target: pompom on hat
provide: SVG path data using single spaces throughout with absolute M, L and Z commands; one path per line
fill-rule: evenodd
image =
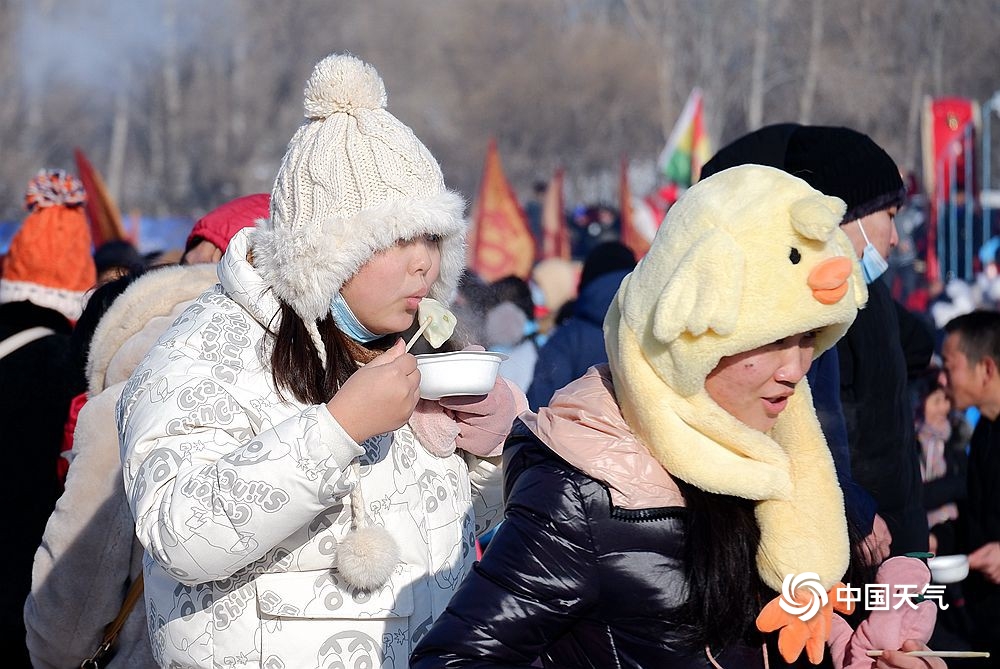
M 423 235 L 441 236 L 441 276 L 429 291 L 432 297 L 447 304 L 452 298 L 464 264 L 464 201 L 459 195 L 446 189 L 439 164 L 411 130 L 386 110 L 386 89 L 375 68 L 352 56 L 333 54 L 317 63 L 306 85 L 304 105 L 306 120 L 290 141 L 272 189 L 269 219 L 258 224 L 251 242 L 255 267 L 280 300 L 288 304 L 304 321 L 324 366 L 326 353 L 315 324 L 329 313 L 332 296 L 375 254 L 400 242 Z
M 86 294 L 96 283 L 96 268 L 91 253 L 91 238 L 83 206 L 86 198 L 82 182 L 63 170 L 40 170 L 29 183 L 25 196 L 25 208 L 30 212 L 12 239 L 0 281 L 0 303 L 28 300 L 37 305 L 58 311 L 72 321 L 78 320 L 84 306 Z

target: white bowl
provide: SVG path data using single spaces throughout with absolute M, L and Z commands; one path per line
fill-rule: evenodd
M 944 584 L 960 582 L 968 576 L 969 570 L 968 556 L 964 555 L 945 555 L 930 558 L 927 563 L 932 575 L 932 579 L 935 583 Z
M 420 398 L 434 400 L 444 397 L 468 395 L 483 395 L 489 393 L 494 386 L 499 369 L 500 362 L 508 357 L 504 354 L 487 351 L 459 351 L 455 352 L 415 355 L 421 376 L 420 385 Z

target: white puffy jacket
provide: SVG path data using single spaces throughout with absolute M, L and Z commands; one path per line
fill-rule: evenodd
M 474 537 L 493 526 L 501 513 L 500 471 L 491 463 L 459 452 L 442 458 L 425 451 L 408 425 L 357 445 L 322 405 L 305 405 L 279 397 L 268 371 L 272 338 L 265 333 L 277 327 L 278 304 L 247 260 L 247 231 L 237 234 L 219 265 L 220 284 L 197 299 L 164 334 L 127 382 L 117 409 L 125 485 L 140 541 L 144 547 L 145 599 L 154 656 L 162 666 L 289 668 L 343 666 L 407 667 L 410 649 L 444 608 L 475 558 Z M 338 542 L 348 531 L 351 519 L 349 493 L 358 483 L 349 464 L 357 457 L 369 522 L 386 527 L 397 540 L 402 557 L 387 585 L 372 593 L 352 591 L 333 568 Z

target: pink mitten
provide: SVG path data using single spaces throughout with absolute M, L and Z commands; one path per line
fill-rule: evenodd
M 439 401 L 446 413 L 457 421 L 459 430 L 456 446 L 461 449 L 480 457 L 494 457 L 502 452 L 503 443 L 511 428 L 514 419 L 529 407 L 524 394 L 514 385 L 499 375 L 493 389 L 486 396 L 460 396 L 443 398 Z
M 417 404 L 408 422 L 421 445 L 430 453 L 439 457 L 448 457 L 455 451 L 456 441 L 460 433 L 460 426 L 444 410 L 437 400 L 426 400 L 420 399 Z
M 480 457 L 494 457 L 501 453 L 503 443 L 516 417 L 529 408 L 524 393 L 517 387 L 499 375 L 492 390 L 487 395 L 446 397 L 439 400 L 419 400 L 409 423 L 421 444 L 431 453 L 440 457 L 450 456 L 456 447 Z M 462 350 L 485 350 L 480 346 L 472 345 Z
M 853 633 L 847 622 L 838 616 L 834 616 L 829 643 L 832 658 L 835 666 L 847 669 L 867 669 L 873 666 L 874 659 L 866 655 L 867 650 L 898 650 L 906 639 L 914 639 L 926 643 L 932 632 L 936 621 L 937 607 L 935 602 L 928 600 L 917 603 L 913 601 L 929 584 L 930 572 L 926 565 L 918 559 L 905 557 L 894 557 L 883 563 L 877 573 L 876 582 L 890 587 L 879 589 L 886 593 L 886 609 L 872 610 L 869 617 Z

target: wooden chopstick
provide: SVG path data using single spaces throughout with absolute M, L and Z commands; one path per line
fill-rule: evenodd
M 409 351 L 424 331 L 430 324 L 434 318 L 426 318 L 418 329 L 407 343 L 405 349 L 406 352 L 410 352 Z
M 989 658 L 991 653 L 980 651 L 945 651 L 923 650 L 915 650 L 913 651 L 905 651 L 904 654 L 915 657 L 930 657 L 953 658 Z M 870 657 L 879 657 L 886 651 L 882 650 L 867 650 L 866 655 Z

